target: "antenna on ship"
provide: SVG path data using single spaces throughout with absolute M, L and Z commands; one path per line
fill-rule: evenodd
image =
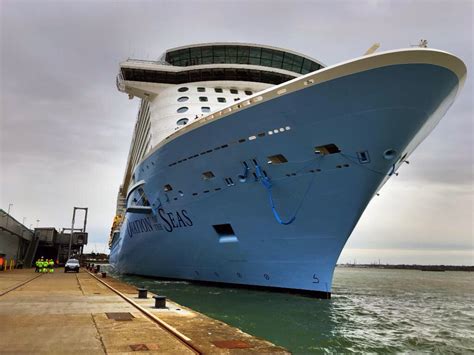
M 413 45 L 412 43 L 410 46 L 411 47 L 427 48 L 428 46 L 428 41 L 425 39 L 421 39 L 418 44 Z
M 380 43 L 375 43 L 363 54 L 365 55 L 363 56 L 372 54 L 380 47 Z

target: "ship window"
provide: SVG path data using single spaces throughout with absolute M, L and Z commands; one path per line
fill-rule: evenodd
M 226 101 L 226 98 L 222 97 L 219 97 L 217 98 L 218 102 L 223 103 L 227 102 Z
M 359 158 L 360 163 L 369 163 L 370 161 L 370 159 L 368 151 L 359 151 L 361 152 L 357 152 L 358 160 Z
M 188 107 L 182 107 L 178 108 L 177 112 L 179 113 L 183 113 L 187 111 L 188 111 Z
M 178 92 L 185 92 L 189 90 L 187 87 L 180 87 L 178 90 Z
M 208 100 L 208 98 L 206 97 L 199 97 L 199 101 L 202 102 L 207 102 Z
M 205 180 L 209 180 L 215 177 L 215 176 L 212 171 L 207 171 L 203 173 L 202 174 L 202 178 Z
M 233 94 L 238 94 L 238 90 L 236 89 L 230 89 L 230 93 Z
M 199 92 L 205 92 L 205 88 L 203 87 L 198 87 L 197 90 Z
M 218 93 L 222 93 L 223 91 L 223 89 L 221 88 L 215 88 L 215 92 Z
M 231 225 L 229 224 L 221 224 L 217 225 L 213 225 L 213 227 L 216 232 L 219 236 L 234 236 L 235 234 L 235 233 Z
M 165 192 L 168 192 L 173 190 L 172 186 L 169 184 L 165 184 L 163 188 Z
M 187 118 L 182 118 L 180 119 L 176 122 L 178 126 L 182 126 L 186 125 L 189 121 L 189 119 Z
M 145 193 L 143 189 L 144 188 L 139 187 L 137 190 L 138 194 L 140 198 L 139 199 L 136 203 L 137 205 L 142 206 L 150 206 L 150 204 L 146 197 Z
M 252 91 L 248 90 L 246 90 L 245 93 L 247 95 L 251 95 L 254 93 Z
M 207 113 L 211 111 L 210 107 L 201 107 L 201 110 L 203 113 Z
M 177 101 L 180 102 L 184 102 L 188 100 L 190 98 L 186 96 L 181 96 L 183 97 L 179 97 Z
M 334 144 L 328 144 L 326 145 L 318 146 L 314 148 L 315 155 L 316 154 L 325 155 L 339 153 L 340 151 L 340 149 Z
M 267 163 L 270 164 L 282 164 L 288 162 L 288 160 L 282 154 L 278 154 L 276 155 L 270 156 L 266 159 L 268 159 Z

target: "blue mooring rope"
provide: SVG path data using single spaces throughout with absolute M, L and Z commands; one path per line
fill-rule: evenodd
M 262 184 L 268 192 L 269 196 L 270 205 L 275 218 L 278 223 L 284 225 L 288 225 L 292 224 L 295 220 L 300 209 L 314 181 L 314 175 L 305 193 L 292 218 L 285 222 L 281 218 L 279 214 L 276 209 L 272 195 L 272 184 L 270 178 L 262 174 L 260 166 L 256 164 L 256 174 Z

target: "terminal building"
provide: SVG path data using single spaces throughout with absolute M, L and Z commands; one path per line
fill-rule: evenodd
M 69 256 L 79 257 L 83 252 L 83 247 L 88 243 L 88 233 L 81 229 L 75 230 L 71 233 L 66 233 L 66 227 L 59 233 L 55 227 L 43 227 L 32 230 L 21 223 L 5 211 L 0 208 L 0 258 L 3 258 L 5 265 L 9 267 L 31 267 L 37 259 L 41 257 L 56 260 L 61 264 L 65 263 Z M 72 246 L 69 252 L 69 245 Z
M 10 264 L 13 259 L 13 265 L 17 266 L 22 265 L 22 262 L 33 239 L 34 231 L 30 229 L 18 221 L 1 208 L 0 210 L 0 258 L 1 258 Z

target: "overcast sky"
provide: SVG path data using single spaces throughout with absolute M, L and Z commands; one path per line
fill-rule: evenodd
M 127 58 L 156 59 L 168 48 L 194 43 L 228 41 L 260 43 L 294 50 L 316 58 L 329 65 L 360 56 L 375 42 L 381 42 L 380 51 L 406 47 L 426 38 L 430 47 L 448 51 L 460 57 L 468 67 L 468 78 L 463 91 L 440 124 L 410 158 L 410 164 L 400 168 L 398 177 L 392 178 L 372 201 L 353 233 L 339 261 L 406 263 L 428 263 L 473 264 L 473 90 L 472 86 L 473 50 L 473 0 L 421 1 L 257 1 L 17 1 L 1 0 L 0 5 L 1 39 L 0 106 L 0 208 L 6 210 L 12 202 L 12 215 L 21 221 L 26 216 L 26 225 L 41 226 L 70 227 L 73 206 L 89 206 L 89 250 L 104 251 L 115 210 L 117 190 L 122 180 L 139 102 L 116 90 L 115 81 L 119 62 Z

